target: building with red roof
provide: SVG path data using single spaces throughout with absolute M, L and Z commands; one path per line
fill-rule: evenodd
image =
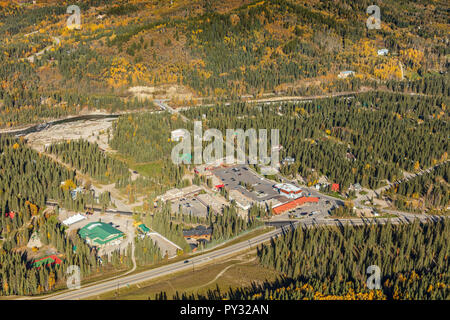
M 5 214 L 5 217 L 9 217 L 9 218 L 13 219 L 15 215 L 15 212 L 11 211 L 11 212 Z
M 316 203 L 320 200 L 319 199 L 318 197 L 301 197 L 292 201 L 278 205 L 278 206 L 272 208 L 273 213 L 276 215 L 282 214 L 282 213 L 296 208 L 306 203 Z
M 62 262 L 62 260 L 55 255 L 49 255 L 51 256 L 44 257 L 33 262 L 33 267 L 38 268 L 49 265 L 56 265 L 54 264 L 60 265 Z
M 331 187 L 331 191 L 335 192 L 339 192 L 339 188 L 340 188 L 339 184 L 335 183 L 333 183 Z

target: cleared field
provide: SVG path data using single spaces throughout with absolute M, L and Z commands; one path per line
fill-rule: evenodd
M 157 293 L 165 292 L 170 300 L 176 292 L 197 293 L 204 294 L 210 289 L 220 288 L 220 290 L 226 291 L 230 288 L 240 288 L 249 286 L 253 283 L 261 283 L 265 281 L 274 281 L 279 274 L 267 268 L 260 266 L 256 259 L 256 252 L 248 252 L 248 253 L 231 258 L 225 261 L 198 268 L 194 267 L 191 271 L 179 273 L 173 276 L 167 277 L 137 285 L 130 286 L 129 288 L 99 296 L 91 298 L 98 299 L 141 300 L 154 299 Z

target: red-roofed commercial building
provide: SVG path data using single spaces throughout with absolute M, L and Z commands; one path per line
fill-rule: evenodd
M 333 183 L 331 187 L 331 191 L 335 192 L 339 192 L 339 184 L 335 183 Z
M 275 215 L 278 215 L 282 213 L 296 208 L 306 203 L 316 203 L 320 200 L 319 199 L 318 197 L 301 197 L 299 198 L 294 200 L 277 206 L 271 209 Z
M 6 212 L 5 217 L 9 217 L 9 218 L 13 219 L 15 215 L 15 212 L 8 212 L 10 213 L 7 213 Z

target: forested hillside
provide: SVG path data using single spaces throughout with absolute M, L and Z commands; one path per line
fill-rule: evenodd
M 12 222 L 19 226 L 30 219 L 30 214 L 37 214 L 40 208 L 44 208 L 48 199 L 61 200 L 62 203 L 66 203 L 70 207 L 78 207 L 70 195 L 69 188 L 64 187 L 65 181 L 69 181 L 68 185 L 74 185 L 75 179 L 75 173 L 70 171 L 46 157 L 39 154 L 19 140 L 0 136 L 0 208 L 2 227 L 9 219 L 5 219 L 5 214 L 12 211 L 21 213 L 13 218 Z
M 283 276 L 279 280 L 223 292 L 214 290 L 205 295 L 177 294 L 174 299 L 426 299 L 449 300 L 449 171 L 450 127 L 449 22 L 450 2 L 446 0 L 85 0 L 0 1 L 0 296 L 44 294 L 64 287 L 69 265 L 80 266 L 83 282 L 109 278 L 138 267 L 136 273 L 169 258 L 166 243 L 148 233 L 156 232 L 176 244 L 170 251 L 190 260 L 191 246 L 201 250 L 244 235 L 243 241 L 261 236 L 266 219 L 299 221 L 298 227 L 257 248 L 255 267 Z M 214 128 L 225 134 L 228 129 L 279 129 L 280 145 L 269 144 L 268 149 L 280 148 L 280 175 L 255 178 L 251 170 L 262 171 L 262 165 L 249 165 L 248 172 L 224 172 L 221 183 L 213 169 L 187 164 L 175 165 L 170 153 L 179 142 L 171 133 L 178 128 L 193 131 L 194 121 L 201 122 L 203 131 Z M 374 222 L 387 212 L 404 211 L 402 219 L 416 213 L 439 214 L 445 218 L 423 223 L 322 227 L 332 219 L 356 216 L 366 209 L 374 210 Z M 299 184 L 304 195 L 312 196 L 320 181 L 326 181 L 318 203 L 293 209 L 275 219 L 270 210 L 275 203 L 290 200 L 269 189 L 286 178 Z M 366 287 L 366 268 L 372 264 L 381 267 L 382 288 L 375 291 Z M 82 239 L 78 232 L 84 225 L 99 220 L 104 240 Z M 210 229 L 205 241 L 185 238 L 184 231 L 201 225 Z M 252 200 L 250 210 L 237 209 L 239 196 L 230 201 L 232 189 L 252 191 L 239 207 Z M 214 197 L 193 203 L 199 192 L 224 196 L 230 203 L 218 210 L 214 205 L 221 200 Z M 366 10 L 373 4 L 380 8 L 380 27 L 370 29 L 372 14 Z M 194 185 L 205 187 L 200 191 L 173 190 L 163 197 L 167 190 Z M 58 258 L 52 263 L 34 264 L 50 255 Z M 226 179 L 236 174 L 242 178 L 237 186 Z M 156 200 L 177 197 L 173 203 Z M 323 193 L 346 200 L 341 202 Z M 181 156 L 192 156 L 190 150 Z
M 162 113 L 150 113 L 130 114 L 119 117 L 117 121 L 113 123 L 110 142 L 110 146 L 118 151 L 117 157 L 123 159 L 132 168 L 138 170 L 141 174 L 138 178 L 130 184 L 130 189 L 154 198 L 165 191 L 174 187 L 183 187 L 188 185 L 187 181 L 183 179 L 185 170 L 184 166 L 175 166 L 171 160 L 171 150 L 175 144 L 171 140 L 171 131 L 181 128 L 189 127 L 190 123 L 184 123 L 181 119 L 166 112 Z
M 112 137 L 110 143 L 111 147 L 117 150 L 121 153 L 133 158 L 138 162 L 147 162 L 159 160 L 165 160 L 170 159 L 171 151 L 174 144 L 170 142 L 171 136 L 171 131 L 189 126 L 189 123 L 184 123 L 179 117 L 173 116 L 166 112 L 155 114 L 146 113 L 142 114 L 133 114 L 121 117 L 113 124 Z
M 152 104 L 144 99 L 137 100 L 128 88 L 139 86 L 152 93 L 147 98 L 157 95 L 167 96 L 175 104 L 191 104 L 203 97 L 227 99 L 244 95 L 288 94 L 311 95 L 384 87 L 397 90 L 417 90 L 424 79 L 432 78 L 442 83 L 442 77 L 448 70 L 448 1 L 378 1 L 358 0 L 326 1 L 280 0 L 253 1 L 183 0 L 164 1 L 158 0 L 106 0 L 74 1 L 69 4 L 80 7 L 81 28 L 69 29 L 67 20 L 72 16 L 66 12 L 69 3 L 53 0 L 36 2 L 3 1 L 0 6 L 0 71 L 3 77 L 0 88 L 0 128 L 65 116 L 83 111 L 102 110 L 108 112 L 121 110 L 154 108 Z M 381 29 L 368 29 L 366 23 L 369 16 L 366 12 L 368 5 L 379 5 L 381 13 Z M 354 76 L 343 80 L 337 76 L 344 70 L 355 71 Z M 388 54 L 378 54 L 379 49 L 388 49 Z M 443 93 L 443 86 L 438 86 L 436 90 Z
M 413 172 L 432 166 L 439 162 L 447 160 L 449 147 L 448 134 L 450 130 L 449 122 L 448 97 L 434 96 L 419 96 L 379 91 L 343 97 L 329 98 L 295 103 L 281 102 L 270 105 L 243 103 L 191 109 L 184 112 L 189 118 L 200 120 L 205 114 L 207 126 L 226 132 L 226 128 L 280 129 L 280 142 L 283 147 L 279 158 L 292 157 L 296 160 L 293 164 L 282 166 L 281 172 L 288 175 L 301 174 L 311 185 L 322 175 L 326 175 L 330 180 L 338 183 L 345 189 L 355 183 L 375 189 L 385 184 L 386 180 L 393 181 L 403 177 L 402 171 Z
M 68 164 L 72 167 L 79 170 L 102 183 L 115 183 L 118 188 L 126 186 L 130 181 L 130 173 L 128 168 L 124 163 L 109 156 L 102 151 L 97 145 L 84 140 L 78 140 L 53 144 L 47 148 L 47 152 L 55 154 L 61 161 Z
M 449 212 L 448 208 L 450 204 L 449 179 L 450 175 L 450 165 L 448 161 L 445 165 L 440 166 L 431 172 L 412 179 L 386 191 L 386 194 L 393 199 L 396 207 L 401 210 L 408 210 L 420 212 L 427 208 L 430 208 L 438 213 L 440 208 L 444 212 Z
M 285 275 L 276 282 L 228 291 L 212 290 L 205 295 L 196 295 L 176 294 L 173 299 L 262 299 L 289 300 L 312 299 L 341 300 L 345 299 L 360 300 L 387 299 L 399 300 L 417 299 L 422 300 L 449 299 L 449 240 L 448 235 L 450 224 L 447 220 L 423 225 L 417 222 L 412 224 L 398 225 L 368 225 L 363 227 L 347 226 L 341 228 L 327 227 L 290 230 L 267 245 L 262 245 L 258 250 L 259 261 L 262 265 L 280 272 Z M 367 268 L 372 265 L 378 266 L 381 271 L 381 289 L 371 291 L 367 286 Z M 165 298 L 164 294 L 157 297 Z
M 75 172 L 68 169 L 25 145 L 22 141 L 0 135 L 0 279 L 0 296 L 7 295 L 33 295 L 50 291 L 65 281 L 67 267 L 71 265 L 79 265 L 82 278 L 99 272 L 99 267 L 96 250 L 92 249 L 76 234 L 68 235 L 65 231 L 65 227 L 60 224 L 54 210 L 46 210 L 48 200 L 58 201 L 59 205 L 68 209 L 79 210 L 84 210 L 86 204 L 93 201 L 87 195 L 73 199 L 69 191 L 75 186 Z M 43 254 L 48 250 L 55 252 L 61 257 L 62 263 L 54 268 L 49 265 L 38 269 L 32 265 L 36 257 Z M 38 235 L 43 246 L 42 251 L 27 249 L 27 244 L 34 232 Z M 122 261 L 118 262 L 117 267 L 122 267 Z M 128 262 L 123 256 L 123 264 Z M 109 260 L 105 259 L 105 268 Z

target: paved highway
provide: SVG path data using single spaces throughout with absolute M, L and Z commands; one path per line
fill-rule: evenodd
M 109 292 L 145 281 L 151 280 L 165 275 L 169 275 L 177 272 L 190 270 L 198 266 L 205 264 L 214 260 L 223 258 L 238 253 L 265 242 L 289 229 L 289 226 L 284 226 L 280 221 L 279 228 L 264 234 L 243 242 L 194 257 L 189 259 L 188 262 L 182 261 L 139 273 L 122 277 L 118 279 L 110 280 L 89 286 L 83 287 L 77 290 L 68 291 L 47 296 L 44 300 L 70 300 L 85 299 Z M 385 224 L 390 219 L 325 219 L 307 218 L 296 222 L 286 221 L 292 227 L 312 227 L 320 225 L 332 225 L 339 226 L 344 224 L 357 225 L 367 224 L 372 222 Z M 413 221 L 407 217 L 391 218 L 390 220 L 393 224 L 404 223 L 408 223 Z M 436 216 L 424 216 L 417 218 L 424 222 L 432 220 L 434 221 L 443 218 Z

